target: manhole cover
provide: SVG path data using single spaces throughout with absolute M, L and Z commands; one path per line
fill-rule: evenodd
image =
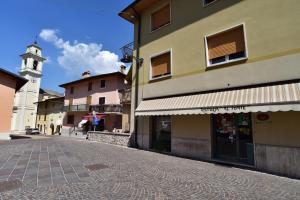
M 4 192 L 20 188 L 22 186 L 22 182 L 19 180 L 11 180 L 9 181 L 1 181 L 0 184 L 0 192 Z
M 86 165 L 85 167 L 91 171 L 94 171 L 103 169 L 108 168 L 108 166 L 103 164 L 93 164 L 91 165 Z

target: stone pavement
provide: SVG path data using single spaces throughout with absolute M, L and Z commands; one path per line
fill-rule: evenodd
M 300 181 L 241 169 L 175 157 L 144 151 L 85 141 L 81 141 L 69 138 L 55 137 L 36 140 L 16 140 L 9 142 L 0 142 L 0 199 L 269 199 L 300 199 Z

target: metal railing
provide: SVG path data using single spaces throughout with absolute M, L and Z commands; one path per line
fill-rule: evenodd
M 123 90 L 119 90 L 119 96 L 121 103 L 130 103 L 131 101 L 131 89 L 121 89 Z
M 98 105 L 94 105 L 80 104 L 82 105 L 78 105 L 64 106 L 64 111 L 67 112 L 76 112 L 85 111 L 90 112 L 95 111 L 99 113 L 122 113 L 122 105 L 120 104 L 110 104 Z
M 120 104 L 106 104 L 102 105 L 92 105 L 90 108 L 90 110 L 100 113 L 122 113 L 122 105 Z
M 84 111 L 89 111 L 89 105 L 85 104 L 81 104 L 79 105 L 74 105 L 64 106 L 64 111 L 69 112 Z

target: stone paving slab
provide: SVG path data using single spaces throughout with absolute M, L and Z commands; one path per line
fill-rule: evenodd
M 0 143 L 0 199 L 130 199 L 268 199 L 300 199 L 300 181 L 247 170 L 169 156 L 150 152 L 131 149 L 98 143 L 66 138 L 53 137 L 45 139 L 31 140 L 18 140 Z

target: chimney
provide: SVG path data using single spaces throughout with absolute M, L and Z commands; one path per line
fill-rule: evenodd
M 83 79 L 86 78 L 90 77 L 90 71 L 86 71 L 82 73 L 82 77 Z
M 122 65 L 120 67 L 120 72 L 124 74 L 125 74 L 126 68 L 126 66 Z

